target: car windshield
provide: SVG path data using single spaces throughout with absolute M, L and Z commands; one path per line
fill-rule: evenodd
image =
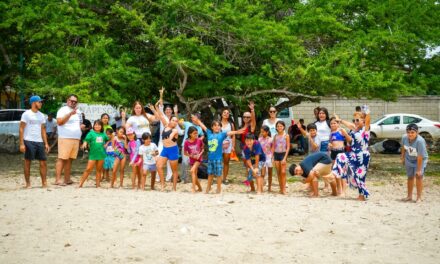
M 373 124 L 377 124 L 378 123 L 383 119 L 384 119 L 385 116 L 381 116 L 381 117 L 377 119 L 373 122 L 371 123 Z

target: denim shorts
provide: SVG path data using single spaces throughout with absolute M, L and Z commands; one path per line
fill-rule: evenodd
M 207 171 L 208 175 L 213 175 L 217 177 L 221 177 L 223 173 L 223 160 L 219 159 L 221 160 L 208 160 L 208 166 Z
M 153 171 L 157 171 L 156 164 L 143 164 L 143 169 L 144 171 L 148 171 L 152 172 Z
M 416 176 L 417 168 L 418 167 L 414 167 L 405 165 L 407 176 L 408 178 L 412 178 Z M 424 175 L 425 169 L 425 165 L 423 163 L 421 172 L 422 174 L 422 178 Z

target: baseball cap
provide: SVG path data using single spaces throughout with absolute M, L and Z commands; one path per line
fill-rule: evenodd
M 406 131 L 410 131 L 412 130 L 418 132 L 418 126 L 416 124 L 412 123 L 410 124 L 408 124 L 406 128 Z
M 134 131 L 132 127 L 128 127 L 130 128 L 127 128 L 126 133 L 127 135 L 134 134 Z
M 35 95 L 31 97 L 30 96 L 29 103 L 31 104 L 35 102 L 38 102 L 43 101 L 40 96 L 36 95 Z

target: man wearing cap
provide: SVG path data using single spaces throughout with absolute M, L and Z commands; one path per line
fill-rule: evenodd
M 81 136 L 83 127 L 81 113 L 77 108 L 78 102 L 78 97 L 72 93 L 67 99 L 66 105 L 59 109 L 56 116 L 58 127 L 58 159 L 56 163 L 56 178 L 55 185 L 64 185 L 73 183 L 70 178 L 71 170 L 72 160 L 76 159 L 78 153 Z M 61 174 L 64 169 L 64 182 L 61 181 Z
M 407 197 L 402 200 L 407 201 L 412 201 L 413 194 L 414 180 L 416 184 L 417 195 L 416 202 L 422 202 L 423 180 L 424 173 L 428 160 L 428 154 L 425 139 L 418 134 L 418 128 L 417 124 L 411 124 L 407 125 L 406 131 L 406 135 L 402 135 L 401 162 L 405 166 L 407 174 Z
M 20 152 L 24 153 L 24 173 L 26 184 L 26 188 L 31 188 L 30 177 L 30 171 L 31 161 L 36 159 L 40 161 L 40 174 L 43 188 L 47 186 L 46 177 L 47 173 L 46 154 L 49 150 L 49 147 L 46 134 L 45 123 L 45 116 L 39 111 L 42 106 L 42 99 L 36 95 L 31 97 L 29 101 L 31 108 L 22 114 L 19 131 Z

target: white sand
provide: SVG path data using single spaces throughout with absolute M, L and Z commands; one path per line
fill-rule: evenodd
M 93 182 L 89 179 L 86 188 L 78 189 L 73 186 L 44 189 L 34 188 L 29 190 L 17 189 L 23 182 L 22 177 L 0 179 L 0 263 L 130 263 L 134 262 L 153 263 L 378 263 L 439 263 L 440 235 L 440 188 L 427 182 L 426 199 L 422 204 L 404 203 L 397 200 L 405 195 L 405 185 L 392 183 L 376 186 L 370 185 L 371 199 L 367 202 L 358 202 L 351 199 L 326 197 L 315 199 L 305 198 L 300 183 L 289 184 L 289 196 L 270 194 L 261 196 L 245 194 L 243 186 L 229 185 L 223 195 L 192 194 L 188 192 L 190 185 L 179 185 L 179 193 L 101 189 L 92 188 Z M 32 177 L 33 185 L 39 186 L 38 178 Z M 356 197 L 356 192 L 351 191 L 348 197 Z M 207 181 L 201 181 L 204 189 Z

